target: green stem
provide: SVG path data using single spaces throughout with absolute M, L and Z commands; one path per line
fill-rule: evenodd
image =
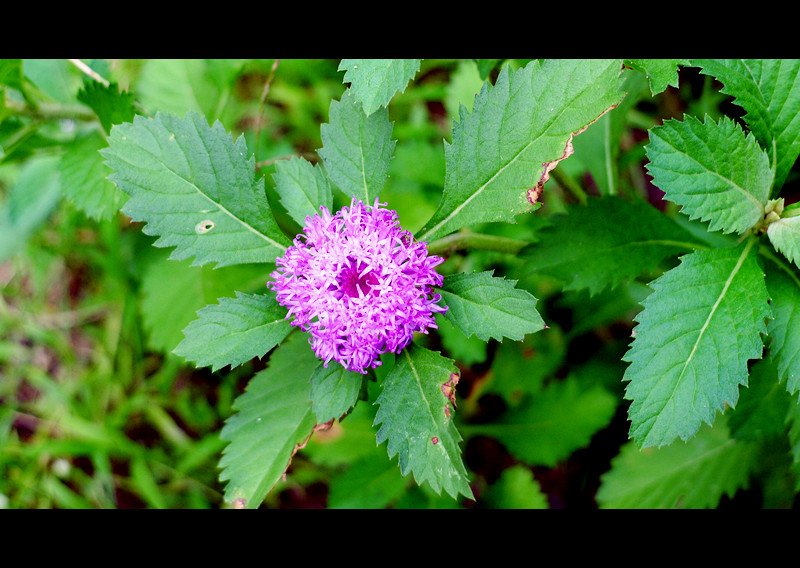
M 428 246 L 428 250 L 429 254 L 446 254 L 454 252 L 458 250 L 472 249 L 488 250 L 516 254 L 529 243 L 514 239 L 503 237 L 468 232 L 464 231 L 455 233 L 431 242 Z
M 558 168 L 554 168 L 550 173 L 550 176 L 560 185 L 566 189 L 576 197 L 580 203 L 584 205 L 587 203 L 588 197 L 586 193 L 577 181 L 572 177 Z
M 96 120 L 96 116 L 93 112 L 80 107 L 72 106 L 66 106 L 58 104 L 41 104 L 35 107 L 16 101 L 10 100 L 6 100 L 6 106 L 12 113 L 29 117 L 33 119 L 45 121 L 50 120 L 67 119 L 85 121 L 92 121 Z

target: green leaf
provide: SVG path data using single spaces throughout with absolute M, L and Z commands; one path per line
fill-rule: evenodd
M 330 486 L 327 505 L 329 509 L 376 509 L 385 507 L 395 501 L 408 490 L 409 480 L 401 476 L 394 461 L 387 460 L 385 455 L 375 455 L 371 454 L 357 460 L 351 464 L 342 472 L 337 471 L 332 474 L 330 481 Z
M 350 90 L 355 98 L 363 107 L 364 113 L 368 116 L 381 107 L 386 107 L 396 92 L 403 92 L 409 82 L 420 68 L 420 59 L 342 59 L 338 71 L 346 70 L 343 81 L 350 83 Z
M 265 194 L 263 177 L 256 179 L 254 157 L 247 158 L 248 152 L 242 136 L 234 142 L 218 121 L 211 127 L 198 113 L 189 112 L 183 120 L 172 114 L 158 113 L 155 118 L 135 117 L 134 122 L 113 126 L 109 140 L 109 147 L 101 152 L 114 172 L 109 179 L 131 196 L 122 211 L 134 220 L 146 223 L 142 229 L 145 234 L 160 236 L 153 244 L 160 247 L 176 246 L 170 258 L 177 260 L 195 257 L 194 266 L 216 261 L 218 267 L 233 264 L 256 262 L 270 262 L 286 250 L 289 240 L 279 229 L 273 217 Z
M 504 470 L 496 483 L 490 487 L 482 497 L 481 503 L 484 507 L 507 510 L 518 509 L 549 509 L 549 504 L 546 496 L 542 491 L 529 468 L 519 465 L 515 465 Z
M 228 481 L 225 490 L 225 500 L 230 503 L 236 502 L 250 508 L 257 508 L 274 485 L 285 472 L 298 446 L 303 444 L 313 432 L 315 421 L 310 399 L 310 378 L 319 363 L 303 334 L 295 334 L 276 349 L 270 357 L 268 368 L 256 374 L 250 381 L 245 392 L 234 401 L 235 414 L 227 420 L 219 437 L 230 443 L 225 447 L 219 466 L 222 470 L 219 481 Z
M 565 283 L 564 290 L 588 289 L 593 296 L 608 287 L 613 289 L 626 280 L 631 280 L 646 270 L 656 268 L 663 259 L 703 246 L 700 241 L 668 217 L 642 200 L 630 201 L 614 196 L 608 196 L 601 198 L 590 198 L 586 205 L 569 207 L 567 214 L 554 215 L 549 219 L 554 225 L 539 232 L 539 242 L 524 249 L 521 255 L 528 271 L 551 276 Z
M 678 75 L 678 68 L 679 60 L 675 59 L 632 59 L 627 61 L 634 69 L 645 74 L 649 82 L 651 94 L 654 96 L 662 92 L 669 86 L 678 87 L 679 78 Z
M 772 299 L 771 306 L 774 317 L 768 322 L 768 335 L 771 340 L 769 354 L 769 358 L 776 363 L 779 381 L 786 381 L 786 389 L 793 394 L 800 394 L 800 277 L 794 272 L 790 272 L 781 266 L 777 268 L 769 262 L 766 267 L 766 286 Z
M 728 422 L 729 428 L 733 437 L 740 440 L 759 441 L 769 437 L 775 437 L 784 435 L 786 431 L 785 422 L 791 401 L 786 389 L 779 383 L 777 370 L 774 360 L 768 358 L 758 361 L 751 366 L 747 388 L 742 390 L 740 399 Z
M 710 220 L 708 230 L 743 233 L 761 220 L 768 199 L 772 176 L 767 155 L 759 146 L 752 134 L 745 134 L 738 124 L 726 117 L 717 124 L 709 116 L 703 123 L 691 116 L 686 116 L 685 121 L 669 120 L 650 130 L 650 142 L 645 149 L 650 162 L 647 167 L 655 185 L 665 192 L 665 198 L 681 206 L 683 212 L 693 219 Z
M 773 186 L 777 189 L 781 187 L 800 153 L 800 82 L 798 78 L 800 71 L 800 59 L 735 59 L 719 60 L 697 59 L 690 61 L 692 65 L 700 67 L 702 73 L 713 76 L 723 84 L 722 92 L 734 97 L 736 103 L 747 112 L 743 119 L 770 157 L 770 163 L 775 165 L 775 177 Z
M 276 185 L 275 189 L 280 197 L 281 202 L 289 214 L 301 227 L 305 226 L 307 216 L 312 216 L 320 212 L 320 206 L 325 206 L 328 210 L 332 210 L 332 190 L 327 176 L 321 167 L 313 165 L 306 160 L 298 157 L 294 157 L 287 161 L 279 161 L 275 163 L 276 172 L 272 175 Z
M 147 263 L 144 268 L 140 292 L 142 322 L 147 335 L 147 347 L 169 354 L 184 338 L 183 330 L 197 318 L 197 311 L 224 296 L 235 296 L 235 291 L 250 292 L 263 291 L 269 272 L 264 265 L 256 264 L 235 265 L 214 269 L 209 266 L 192 267 L 188 260 L 179 262 L 168 260 L 162 249 L 155 249 L 158 258 Z
M 374 424 L 380 426 L 376 437 L 379 445 L 388 439 L 388 453 L 390 458 L 399 453 L 399 464 L 403 477 L 411 470 L 418 484 L 428 483 L 437 494 L 441 493 L 442 488 L 455 499 L 460 494 L 473 499 L 467 479 L 467 473 L 461 458 L 459 444 L 461 437 L 453 423 L 454 405 L 443 390 L 449 390 L 453 398 L 458 370 L 449 359 L 412 343 L 397 356 L 396 363 L 383 382 L 383 390 L 376 401 L 379 407 Z
M 61 185 L 64 197 L 71 200 L 73 204 L 91 218 L 98 220 L 109 219 L 116 215 L 129 197 L 106 179 L 111 171 L 105 164 L 99 150 L 106 147 L 106 142 L 101 133 L 96 131 L 87 136 L 78 138 L 66 145 L 66 151 L 59 165 Z
M 601 484 L 596 497 L 599 507 L 606 509 L 631 509 L 680 508 L 691 509 L 716 507 L 723 495 L 733 496 L 737 490 L 748 488 L 750 474 L 758 467 L 758 445 L 733 439 L 722 419 L 712 428 L 705 425 L 688 443 L 674 444 L 665 448 L 639 450 L 633 442 L 623 445 L 620 454 L 612 460 L 611 469 L 601 477 Z
M 380 193 L 387 179 L 391 159 L 396 143 L 391 138 L 393 126 L 388 120 L 388 111 L 384 108 L 378 110 L 367 117 L 349 90 L 342 95 L 340 101 L 332 100 L 329 111 L 329 123 L 321 125 L 320 132 L 323 146 L 318 152 L 332 181 L 346 194 L 371 205 Z
M 29 160 L 23 166 L 0 209 L 0 261 L 5 260 L 22 248 L 30 237 L 46 220 L 61 199 L 61 189 L 58 172 L 59 157 L 48 156 Z
M 465 435 L 472 436 L 479 434 L 493 437 L 499 441 L 517 458 L 529 465 L 542 465 L 552 467 L 578 449 L 587 446 L 594 434 L 608 425 L 614 414 L 617 404 L 616 398 L 601 386 L 582 387 L 578 381 L 569 378 L 550 385 L 508 411 L 491 423 L 462 426 Z
M 5 85 L 21 91 L 23 88 L 23 82 L 22 59 L 0 59 L 0 85 Z
M 219 299 L 219 303 L 206 306 L 197 312 L 198 318 L 188 325 L 184 331 L 185 339 L 175 348 L 174 353 L 196 363 L 196 367 L 211 366 L 212 373 L 229 364 L 233 368 L 257 357 L 262 357 L 285 338 L 292 329 L 290 324 L 286 319 L 286 309 L 279 305 L 273 295 L 245 294 L 237 291 L 235 298 L 223 297 Z
M 364 375 L 360 373 L 349 371 L 337 363 L 333 362 L 326 367 L 320 365 L 311 377 L 311 399 L 318 424 L 340 418 L 353 408 L 357 402 L 360 394 Z
M 133 94 L 120 91 L 116 83 L 112 83 L 107 86 L 95 81 L 84 83 L 83 88 L 77 93 L 77 99 L 91 108 L 98 117 L 106 133 L 110 133 L 112 125 L 133 121 L 135 114 Z
M 442 197 L 436 211 L 417 240 L 431 241 L 471 224 L 498 221 L 514 222 L 515 215 L 533 210 L 537 201 L 533 196 L 547 180 L 549 171 L 572 153 L 571 139 L 621 101 L 624 95 L 620 90 L 621 60 L 547 60 L 541 65 L 536 60 L 516 72 L 504 67 L 493 87 L 486 83 L 475 99 L 471 114 L 462 109 L 459 121 L 454 124 L 452 144 L 445 143 L 447 169 Z
M 143 106 L 152 112 L 161 111 L 182 115 L 188 111 L 198 112 L 214 120 L 220 119 L 230 97 L 232 82 L 245 60 L 237 59 L 206 60 L 202 59 L 148 59 L 143 67 L 136 83 L 136 92 Z
M 770 316 L 764 274 L 751 253 L 754 241 L 752 237 L 740 246 L 699 251 L 681 257 L 681 263 L 650 284 L 653 291 L 643 302 L 644 309 L 636 317 L 635 339 L 623 359 L 631 363 L 622 379 L 628 382 L 625 398 L 633 401 L 630 406 L 631 435 L 641 447 L 669 445 L 677 436 L 686 441 L 696 434 L 702 422 L 712 423 L 717 410 L 723 411 L 726 405 L 734 407 L 738 399 L 738 386 L 747 384 L 748 360 L 761 357 L 763 346 L 760 334 L 766 332 L 765 320 Z
M 442 287 L 435 290 L 442 294 L 443 302 L 449 308 L 443 315 L 469 338 L 474 334 L 485 342 L 492 338 L 499 340 L 505 337 L 520 341 L 526 334 L 536 332 L 544 328 L 545 324 L 535 307 L 538 300 L 525 290 L 513 288 L 517 281 L 492 276 L 493 270 L 479 273 L 463 273 L 445 276 Z
M 768 237 L 774 247 L 797 266 L 800 267 L 800 215 L 797 216 L 785 217 L 773 222 L 768 225 L 767 230 Z

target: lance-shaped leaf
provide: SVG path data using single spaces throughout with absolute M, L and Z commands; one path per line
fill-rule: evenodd
M 279 196 L 282 204 L 293 219 L 303 228 L 306 217 L 320 212 L 320 207 L 325 206 L 328 210 L 332 209 L 332 192 L 329 180 L 327 176 L 320 166 L 316 166 L 302 158 L 294 157 L 287 161 L 278 161 L 275 165 L 276 170 L 273 176 L 276 185 L 275 189 Z
M 746 135 L 738 124 L 728 118 L 723 118 L 718 124 L 708 117 L 702 122 L 688 115 L 684 121 L 670 120 L 650 130 L 650 144 L 645 148 L 650 161 L 647 167 L 655 185 L 665 192 L 667 199 L 681 206 L 683 212 L 693 219 L 710 221 L 708 230 L 743 233 L 763 218 L 772 180 L 768 157 L 751 134 Z
M 391 159 L 396 143 L 391 137 L 393 127 L 388 118 L 388 112 L 384 107 L 367 116 L 348 89 L 342 96 L 340 101 L 332 100 L 329 111 L 329 123 L 322 125 L 320 131 L 323 146 L 318 152 L 332 181 L 345 193 L 371 205 L 381 192 L 387 178 Z
M 444 305 L 449 306 L 444 316 L 468 337 L 474 334 L 485 342 L 492 338 L 499 340 L 506 337 L 516 340 L 522 340 L 526 334 L 537 332 L 546 326 L 536 308 L 537 299 L 528 292 L 514 287 L 516 281 L 492 276 L 492 271 L 476 273 L 464 273 L 445 276 L 441 289 L 436 289 L 442 296 Z
M 572 153 L 571 139 L 621 101 L 624 95 L 621 91 L 621 60 L 547 60 L 541 65 L 536 60 L 516 72 L 504 67 L 493 87 L 486 83 L 474 100 L 472 113 L 461 107 L 459 120 L 454 126 L 452 144 L 445 143 L 446 171 L 443 195 L 436 211 L 419 235 L 419 240 L 430 241 L 470 224 L 497 221 L 513 222 L 516 215 L 533 209 L 550 170 Z
M 769 357 L 776 363 L 779 381 L 786 381 L 786 387 L 789 392 L 795 394 L 800 393 L 800 276 L 795 272 L 787 270 L 781 265 L 777 267 L 772 263 L 768 263 L 766 267 L 766 285 L 772 301 L 771 306 L 774 317 L 768 322 L 768 333 L 770 340 L 770 346 Z
M 564 290 L 575 290 L 587 288 L 593 296 L 607 287 L 615 288 L 622 281 L 634 278 L 646 270 L 654 268 L 666 257 L 682 254 L 704 245 L 671 219 L 641 200 L 631 201 L 612 196 L 608 196 L 598 199 L 590 199 L 586 205 L 571 207 L 566 214 L 554 215 L 551 219 L 552 227 L 541 231 L 539 241 L 523 251 L 522 256 L 529 271 L 552 276 L 564 282 Z
M 219 298 L 219 303 L 206 306 L 197 312 L 198 318 L 190 323 L 184 331 L 185 339 L 175 348 L 174 353 L 196 363 L 197 367 L 210 366 L 215 371 L 227 365 L 235 367 L 255 357 L 262 357 L 285 338 L 291 330 L 291 324 L 286 320 L 287 310 L 279 305 L 273 295 L 253 294 L 245 294 L 237 291 L 235 298 L 225 297 Z
M 281 232 L 272 216 L 265 192 L 263 178 L 256 178 L 254 158 L 249 156 L 243 136 L 234 141 L 219 122 L 210 127 L 203 116 L 189 111 L 183 120 L 172 114 L 159 113 L 153 118 L 135 117 L 134 122 L 113 126 L 108 148 L 101 151 L 114 173 L 108 178 L 131 197 L 122 210 L 135 221 L 144 221 L 143 233 L 160 236 L 153 244 L 160 247 L 176 246 L 170 258 L 178 260 L 194 257 L 193 266 L 217 261 L 217 266 L 244 263 L 273 261 L 289 244 L 288 238 Z
M 785 217 L 769 224 L 767 228 L 767 233 L 770 240 L 776 249 L 782 253 L 786 258 L 795 263 L 796 266 L 800 267 L 800 215 Z
M 613 459 L 610 470 L 602 476 L 597 498 L 599 506 L 606 509 L 715 508 L 723 495 L 733 496 L 737 490 L 747 488 L 750 476 L 758 467 L 758 445 L 732 438 L 727 427 L 721 422 L 713 427 L 704 426 L 695 437 L 687 442 L 657 449 L 641 450 L 633 443 L 623 444 L 620 454 Z
M 350 90 L 357 101 L 363 105 L 364 113 L 369 116 L 380 107 L 386 107 L 396 92 L 403 92 L 409 82 L 420 68 L 420 59 L 342 59 L 339 66 L 338 71 L 346 70 L 343 81 L 350 83 Z
M 394 366 L 384 380 L 383 389 L 376 402 L 379 406 L 374 425 L 381 424 L 377 434 L 378 445 L 387 440 L 389 458 L 399 453 L 399 464 L 403 477 L 411 470 L 418 485 L 427 482 L 438 495 L 443 489 L 455 499 L 460 493 L 472 499 L 472 493 L 467 481 L 467 473 L 462 461 L 459 445 L 461 437 L 453 423 L 455 388 L 459 372 L 451 360 L 412 343 L 398 355 Z
M 742 107 L 747 113 L 743 118 L 764 149 L 768 152 L 771 164 L 776 166 L 774 185 L 776 189 L 782 186 L 800 151 L 800 59 L 723 59 L 719 60 L 695 59 L 690 64 L 700 67 L 702 73 L 711 75 L 724 84 L 721 92 L 734 97 L 734 102 Z
M 766 332 L 766 320 L 770 315 L 764 274 L 756 262 L 752 237 L 740 246 L 699 251 L 681 257 L 681 263 L 650 284 L 653 291 L 642 303 L 644 309 L 636 317 L 635 338 L 623 359 L 631 363 L 622 379 L 628 382 L 625 398 L 632 400 L 629 410 L 632 436 L 641 447 L 669 445 L 677 436 L 686 441 L 696 434 L 702 422 L 712 424 L 717 410 L 723 411 L 726 405 L 734 407 L 738 399 L 738 386 L 747 384 L 749 359 L 760 358 L 763 348 L 761 334 Z
M 330 362 L 327 368 L 321 365 L 316 370 L 311 378 L 311 397 L 314 410 L 318 424 L 342 417 L 357 403 L 362 386 L 364 375 L 346 369 L 341 365 L 335 362 Z
M 298 333 L 286 341 L 271 355 L 268 368 L 256 374 L 250 381 L 245 392 L 234 401 L 233 407 L 236 413 L 227 420 L 219 436 L 228 443 L 219 464 L 221 469 L 220 482 L 228 481 L 225 491 L 225 501 L 256 509 L 270 490 L 286 470 L 298 446 L 304 444 L 313 431 L 315 420 L 310 399 L 310 377 L 319 363 L 303 335 Z

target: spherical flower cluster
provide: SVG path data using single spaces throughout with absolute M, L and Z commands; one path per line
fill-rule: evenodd
M 306 225 L 283 256 L 276 259 L 277 269 L 270 275 L 275 281 L 268 284 L 276 293 L 278 302 L 288 309 L 287 320 L 293 318 L 292 325 L 310 333 L 310 343 L 316 355 L 327 365 L 333 358 L 349 370 L 364 373 L 380 365 L 379 355 L 386 352 L 398 353 L 411 342 L 414 332 L 427 333 L 427 328 L 436 328 L 433 315 L 448 308 L 437 305 L 441 298 L 432 288 L 442 284 L 442 277 L 433 269 L 445 260 L 439 256 L 428 256 L 426 242 L 414 242 L 411 233 L 399 227 L 396 212 L 382 207 L 378 200 L 371 207 L 353 199 L 349 207 L 344 207 L 333 216 L 323 205 L 319 214 L 306 217 Z

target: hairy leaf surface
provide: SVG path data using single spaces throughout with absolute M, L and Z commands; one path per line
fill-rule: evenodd
M 135 117 L 134 122 L 113 126 L 109 140 L 109 147 L 101 152 L 114 172 L 109 179 L 130 196 L 122 211 L 134 220 L 146 223 L 142 229 L 145 234 L 160 236 L 153 245 L 161 247 L 176 247 L 170 258 L 178 260 L 194 257 L 193 266 L 217 261 L 217 266 L 256 262 L 271 262 L 286 249 L 290 241 L 279 229 L 273 217 L 265 194 L 263 177 L 256 179 L 254 158 L 250 157 L 243 137 L 234 141 L 218 121 L 210 127 L 203 116 L 189 111 L 183 120 L 172 114 L 159 113 L 153 118 Z
M 305 226 L 305 220 L 307 216 L 312 216 L 320 212 L 320 205 L 332 210 L 332 192 L 329 180 L 322 168 L 309 162 L 302 158 L 294 157 L 287 161 L 278 161 L 275 165 L 276 170 L 273 176 L 276 185 L 275 189 L 279 196 L 282 204 L 290 215 L 301 227 Z
M 768 322 L 768 334 L 771 341 L 769 357 L 776 363 L 779 381 L 786 381 L 786 389 L 793 394 L 800 394 L 800 279 L 796 272 L 789 272 L 775 267 L 771 262 L 766 265 L 766 285 L 772 300 L 771 306 L 774 317 Z
M 681 206 L 683 212 L 693 219 L 710 220 L 709 230 L 743 233 L 762 219 L 769 194 L 772 178 L 768 157 L 751 134 L 746 135 L 734 121 L 725 117 L 718 123 L 707 117 L 704 123 L 691 116 L 686 116 L 685 121 L 669 120 L 650 130 L 650 141 L 645 150 L 650 161 L 647 167 L 655 185 L 665 192 L 667 199 Z
M 631 509 L 682 508 L 691 509 L 716 507 L 723 495 L 733 496 L 739 489 L 747 488 L 750 474 L 757 468 L 758 446 L 749 442 L 739 441 L 731 437 L 721 419 L 713 428 L 705 425 L 690 441 L 662 448 L 641 450 L 632 442 L 623 445 L 620 454 L 612 460 L 611 469 L 602 476 L 597 498 L 599 507 L 609 509 Z
M 768 237 L 776 249 L 797 266 L 800 267 L 800 215 L 795 216 L 786 217 L 769 224 L 767 231 Z
M 575 290 L 587 288 L 593 296 L 607 287 L 613 288 L 623 281 L 635 278 L 645 270 L 655 268 L 664 258 L 684 253 L 702 245 L 696 238 L 668 217 L 641 200 L 631 201 L 612 196 L 590 199 L 586 206 L 573 206 L 564 214 L 551 216 L 552 228 L 541 230 L 539 242 L 525 249 L 522 254 L 529 271 L 552 276 L 564 282 L 564 290 Z
M 547 179 L 549 170 L 572 153 L 571 139 L 622 100 L 621 83 L 621 60 L 548 60 L 541 64 L 535 60 L 516 72 L 504 66 L 494 87 L 486 83 L 475 99 L 471 113 L 461 108 L 459 120 L 454 126 L 452 143 L 445 143 L 446 173 L 443 195 L 436 211 L 419 235 L 419 240 L 430 241 L 470 224 L 497 221 L 513 222 L 516 215 L 533 210 L 535 199 L 533 195 Z
M 723 411 L 726 405 L 734 407 L 738 399 L 738 386 L 747 384 L 749 359 L 760 358 L 763 346 L 760 334 L 767 332 L 765 321 L 770 315 L 764 274 L 758 265 L 752 250 L 754 241 L 750 239 L 740 246 L 699 251 L 681 257 L 681 263 L 650 284 L 653 291 L 642 303 L 644 309 L 636 317 L 635 338 L 623 359 L 631 363 L 622 379 L 628 382 L 625 397 L 633 401 L 629 409 L 632 436 L 641 447 L 666 445 L 679 437 L 685 441 L 696 434 L 702 422 L 712 424 L 717 410 Z
M 467 481 L 467 473 L 462 460 L 459 445 L 461 437 L 453 423 L 454 406 L 442 390 L 449 382 L 454 390 L 453 378 L 458 372 L 452 361 L 435 352 L 412 344 L 398 355 L 394 366 L 384 380 L 383 389 L 375 403 L 380 406 L 375 419 L 375 425 L 380 425 L 377 435 L 378 445 L 388 440 L 388 452 L 390 459 L 399 453 L 399 464 L 403 477 L 411 470 L 418 484 L 428 483 L 438 495 L 443 489 L 455 499 L 460 493 L 472 499 L 472 493 Z
M 268 368 L 256 374 L 250 381 L 245 392 L 234 401 L 235 414 L 227 420 L 219 436 L 228 443 L 219 464 L 221 470 L 220 481 L 226 482 L 225 500 L 230 503 L 238 502 L 249 508 L 257 508 L 270 490 L 286 470 L 298 445 L 302 445 L 312 433 L 315 421 L 310 399 L 310 378 L 319 362 L 302 334 L 295 334 L 277 348 L 270 358 Z
M 362 387 L 363 375 L 346 369 L 335 361 L 329 363 L 327 368 L 320 364 L 311 378 L 311 397 L 314 411 L 318 423 L 323 423 L 333 419 L 338 419 L 348 412 L 357 402 Z
M 724 84 L 721 92 L 733 96 L 736 103 L 748 112 L 743 119 L 769 155 L 770 163 L 776 165 L 774 186 L 777 190 L 782 186 L 800 151 L 800 59 L 695 59 L 690 63 L 701 68 L 702 73 L 713 76 Z
M 318 152 L 332 181 L 345 193 L 371 206 L 382 190 L 387 178 L 391 159 L 396 143 L 391 138 L 393 127 L 388 118 L 388 111 L 383 107 L 367 117 L 349 89 L 342 96 L 340 101 L 332 100 L 329 112 L 329 123 L 322 125 L 320 131 L 323 146 Z
M 420 59 L 341 59 L 338 71 L 345 70 L 344 81 L 350 83 L 350 90 L 357 101 L 363 105 L 364 113 L 368 116 L 381 107 L 386 107 L 396 92 L 403 92 L 409 82 L 420 68 Z
M 287 310 L 279 305 L 272 294 L 247 294 L 237 291 L 235 298 L 225 297 L 219 298 L 218 303 L 206 306 L 197 312 L 198 318 L 189 324 L 184 331 L 185 339 L 174 349 L 174 353 L 196 363 L 198 367 L 211 366 L 211 370 L 215 371 L 229 364 L 233 368 L 255 357 L 262 357 L 288 335 L 292 328 L 286 319 Z
M 520 341 L 527 334 L 542 330 L 546 325 L 536 309 L 537 299 L 525 290 L 515 288 L 516 281 L 492 276 L 492 271 L 476 273 L 463 273 L 445 276 L 441 289 L 436 290 L 442 294 L 443 302 L 449 308 L 443 315 L 469 338 L 474 334 L 485 342 L 492 338 L 500 340 L 505 337 Z

